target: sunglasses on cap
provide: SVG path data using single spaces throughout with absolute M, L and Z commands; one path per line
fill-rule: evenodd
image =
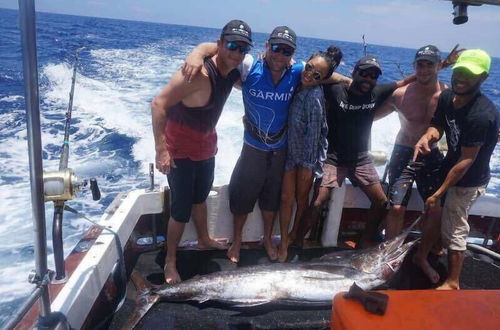
M 279 53 L 281 52 L 284 56 L 288 57 L 293 55 L 294 51 L 294 49 L 290 47 L 282 46 L 278 44 L 272 44 L 270 48 L 275 53 Z
M 364 78 L 369 77 L 374 80 L 377 80 L 380 75 L 380 73 L 378 72 L 365 70 L 359 69 L 358 70 L 359 77 L 360 76 Z
M 225 45 L 226 49 L 233 51 L 240 50 L 238 51 L 242 54 L 246 54 L 251 50 L 251 46 L 249 45 L 240 45 L 237 43 L 233 41 L 227 41 Z
M 312 70 L 312 76 L 314 80 L 319 81 L 322 79 L 321 76 L 321 75 L 318 71 L 314 71 L 314 66 L 308 63 L 306 63 L 304 69 L 307 72 L 311 72 Z

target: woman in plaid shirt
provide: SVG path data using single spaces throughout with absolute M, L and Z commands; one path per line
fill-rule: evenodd
M 327 146 L 327 127 L 325 111 L 325 102 L 323 90 L 320 84 L 324 79 L 330 77 L 340 62 L 342 55 L 340 49 L 331 45 L 326 52 L 321 51 L 312 55 L 306 64 L 301 76 L 301 83 L 289 109 L 288 128 L 288 150 L 283 181 L 280 214 L 280 221 L 281 241 L 278 252 L 279 262 L 286 262 L 288 246 L 295 238 L 299 223 L 308 204 L 308 198 L 314 177 L 322 176 L 321 165 L 326 156 Z M 294 199 L 297 206 L 292 232 L 288 233 L 293 207 Z

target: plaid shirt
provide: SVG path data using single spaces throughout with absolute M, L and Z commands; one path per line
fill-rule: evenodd
M 321 86 L 316 86 L 311 88 L 305 88 L 295 94 L 289 110 L 288 129 L 288 150 L 286 166 L 286 171 L 299 167 L 311 168 L 319 177 L 322 173 L 321 168 L 322 163 L 326 158 L 326 153 L 328 144 L 327 139 L 327 133 L 328 129 L 326 120 L 324 92 Z

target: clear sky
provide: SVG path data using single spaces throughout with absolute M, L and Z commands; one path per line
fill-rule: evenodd
M 466 48 L 482 48 L 494 56 L 500 57 L 500 6 L 491 6 L 469 7 L 469 23 L 457 26 L 452 23 L 452 5 L 450 1 L 438 0 L 35 0 L 37 11 L 88 16 L 103 17 L 219 28 L 231 19 L 237 18 L 246 21 L 251 26 L 253 31 L 268 33 L 277 25 L 287 25 L 294 29 L 299 36 L 315 37 L 324 39 L 360 42 L 364 33 L 368 43 L 375 44 L 416 48 L 428 44 L 434 44 L 444 51 L 449 50 L 457 43 Z M 0 7 L 16 9 L 19 3 L 14 0 L 0 0 Z

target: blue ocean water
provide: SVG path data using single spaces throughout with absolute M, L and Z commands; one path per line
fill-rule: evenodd
M 184 56 L 197 44 L 204 41 L 215 41 L 220 33 L 218 29 L 41 13 L 37 13 L 37 29 L 43 156 L 45 170 L 56 170 L 62 141 L 75 49 L 85 47 L 80 54 L 74 103 L 72 133 L 70 140 L 70 165 L 81 178 L 96 177 L 99 182 L 103 198 L 97 202 L 92 201 L 87 191 L 68 204 L 98 221 L 99 215 L 119 192 L 148 186 L 148 164 L 154 161 L 154 144 L 151 129 L 149 104 L 161 88 L 182 65 Z M 16 11 L 0 9 L 0 201 L 0 325 L 6 320 L 15 308 L 19 306 L 33 288 L 27 281 L 28 272 L 34 268 L 33 253 L 33 232 L 31 216 L 24 94 L 18 16 Z M 240 91 L 232 91 L 218 126 L 219 138 L 215 185 L 226 184 L 242 146 L 242 131 L 241 118 L 243 110 Z M 368 45 L 368 51 L 381 59 L 384 71 L 381 82 L 394 81 L 412 72 L 414 49 Z M 345 55 L 339 72 L 349 76 L 355 61 L 363 55 L 363 44 L 334 41 L 337 36 L 332 29 L 332 40 L 325 40 L 299 37 L 296 60 L 306 60 L 313 53 L 333 43 L 341 47 Z M 393 114 L 374 124 L 372 148 L 390 153 L 399 125 L 397 115 Z M 66 253 L 70 251 L 89 223 L 66 213 L 63 227 Z M 494 58 L 489 79 L 483 84 L 483 91 L 500 109 L 500 59 Z M 500 194 L 500 155 L 498 145 L 491 163 L 494 176 L 488 189 L 489 193 Z M 257 55 L 262 51 L 267 34 L 255 33 L 253 54 Z M 52 206 L 46 203 L 48 248 L 51 255 L 51 232 Z M 449 82 L 451 73 L 446 69 L 440 76 L 443 81 Z M 157 173 L 157 182 L 165 183 L 165 179 Z M 49 267 L 53 268 L 53 258 L 49 255 Z

